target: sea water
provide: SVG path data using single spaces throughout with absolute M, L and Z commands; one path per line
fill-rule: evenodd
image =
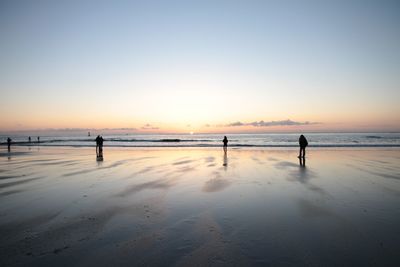
M 221 146 L 224 135 L 220 134 L 147 134 L 121 133 L 117 134 L 113 133 L 93 133 L 92 136 L 88 136 L 87 132 L 76 133 L 64 132 L 45 132 L 35 133 L 21 133 L 8 134 L 4 133 L 0 134 L 0 143 L 5 146 L 7 137 L 12 138 L 13 145 L 67 146 L 86 147 L 95 145 L 95 138 L 97 134 L 102 134 L 104 140 L 104 146 L 117 147 L 216 147 Z M 310 147 L 400 147 L 400 133 L 304 133 L 307 139 Z M 228 138 L 230 147 L 297 147 L 300 133 L 267 133 L 263 134 L 226 134 Z M 31 136 L 31 143 L 28 142 L 28 136 Z M 40 134 L 40 143 L 36 138 Z

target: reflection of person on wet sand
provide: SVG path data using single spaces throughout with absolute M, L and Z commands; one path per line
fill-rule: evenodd
M 7 139 L 8 151 L 9 153 L 10 151 L 11 143 L 12 139 L 8 137 Z
M 307 140 L 304 136 L 305 135 L 301 135 L 299 139 L 299 143 L 300 147 L 299 154 L 298 158 L 305 157 L 305 149 L 308 145 L 308 141 Z
M 227 152 L 227 148 L 228 140 L 226 136 L 224 136 L 223 143 L 223 148 L 226 155 Z
M 228 159 L 226 151 L 224 154 L 223 161 L 223 165 L 225 168 L 226 171 L 228 164 Z

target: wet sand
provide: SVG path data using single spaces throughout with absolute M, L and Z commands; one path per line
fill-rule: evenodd
M 94 148 L 15 147 L 10 154 L 2 147 L 0 152 L 0 266 L 159 266 L 163 265 L 192 266 L 400 266 L 400 149 L 321 149 L 308 151 L 305 166 L 300 166 L 296 150 L 248 149 L 230 149 L 226 157 L 221 149 L 189 149 L 166 148 L 160 149 L 104 148 L 104 162 L 96 161 Z

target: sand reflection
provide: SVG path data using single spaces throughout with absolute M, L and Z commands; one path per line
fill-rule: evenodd
M 223 157 L 223 165 L 225 170 L 227 170 L 228 164 L 228 158 L 227 153 L 225 150 Z

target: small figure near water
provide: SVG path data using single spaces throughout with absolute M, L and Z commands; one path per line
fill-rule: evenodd
M 40 137 L 38 135 L 37 139 L 37 143 L 40 143 Z
M 10 149 L 12 140 L 9 136 L 7 139 L 8 152 L 10 152 Z
M 299 139 L 299 143 L 300 147 L 299 154 L 298 158 L 305 158 L 305 149 L 308 145 L 308 141 L 307 140 L 304 136 L 305 135 L 300 135 Z
M 28 142 L 31 143 L 31 136 L 28 137 Z
M 89 130 L 88 135 L 89 138 L 91 135 Z
M 227 151 L 228 140 L 226 136 L 224 136 L 223 143 L 223 148 L 226 155 Z
M 103 142 L 104 140 L 102 136 L 98 135 L 95 140 L 96 142 L 96 150 L 97 160 L 103 160 Z

